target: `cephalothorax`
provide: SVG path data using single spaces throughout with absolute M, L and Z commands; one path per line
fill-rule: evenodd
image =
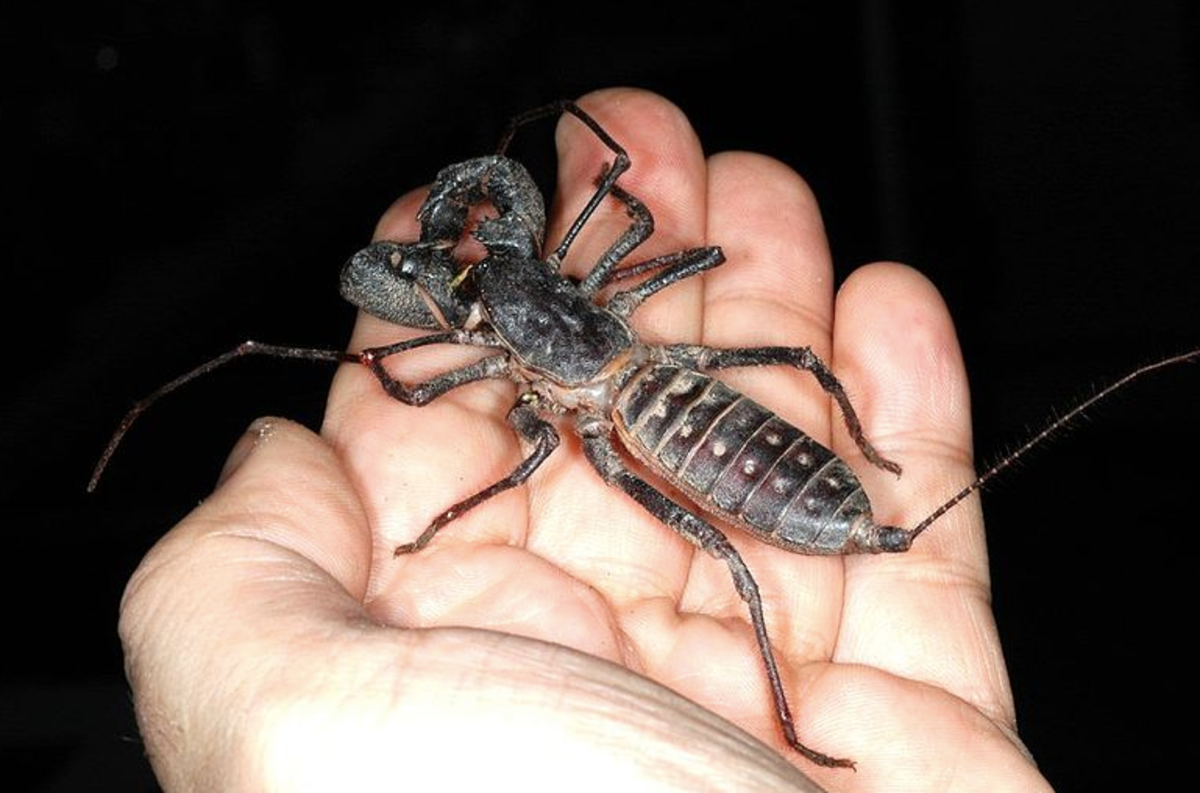
M 407 404 L 422 405 L 459 386 L 488 378 L 506 378 L 517 383 L 517 396 L 507 420 L 533 450 L 508 476 L 443 511 L 416 540 L 396 548 L 397 555 L 419 551 L 448 523 L 494 495 L 525 482 L 559 444 L 559 433 L 546 415 L 572 414 L 586 457 L 605 482 L 631 496 L 651 514 L 703 550 L 726 563 L 750 615 L 783 733 L 790 746 L 822 766 L 853 766 L 852 762 L 812 750 L 798 739 L 766 627 L 761 596 L 749 568 L 722 531 L 700 513 L 662 493 L 622 462 L 619 446 L 688 496 L 696 505 L 789 552 L 825 555 L 906 551 L 921 532 L 1041 439 L 1091 404 L 1145 371 L 1199 355 L 1199 351 L 1141 368 L 1068 413 L 910 529 L 875 523 L 869 500 L 853 471 L 829 450 L 774 413 L 707 374 L 730 367 L 786 365 L 809 371 L 838 405 L 850 435 L 870 463 L 899 475 L 899 466 L 883 458 L 866 439 L 856 413 L 838 379 L 808 347 L 717 348 L 691 344 L 653 345 L 642 342 L 627 321 L 646 298 L 675 283 L 724 263 L 720 247 L 694 248 L 632 264 L 621 264 L 654 231 L 651 211 L 616 183 L 631 162 L 623 148 L 583 110 L 563 101 L 514 118 L 496 153 L 443 168 L 419 212 L 421 238 L 412 242 L 379 241 L 354 255 L 342 270 L 341 294 L 368 313 L 400 325 L 434 331 L 422 337 L 356 353 L 246 343 L 167 384 L 136 405 L 123 420 L 97 466 L 89 487 L 93 487 L 130 424 L 155 400 L 196 377 L 248 353 L 361 364 L 369 368 L 389 395 Z M 542 197 L 524 167 L 503 155 L 515 129 L 531 120 L 567 112 L 589 127 L 615 156 L 598 177 L 594 194 L 553 251 L 542 256 L 545 215 Z M 607 197 L 623 203 L 632 223 L 578 281 L 562 274 L 558 268 L 580 231 Z M 430 344 L 472 345 L 494 351 L 481 359 L 411 386 L 395 379 L 382 364 L 386 357 Z M 454 250 L 469 232 L 487 253 L 473 264 L 458 260 Z M 497 213 L 469 228 L 472 209 L 489 202 Z M 603 288 L 639 276 L 646 278 L 601 300 Z

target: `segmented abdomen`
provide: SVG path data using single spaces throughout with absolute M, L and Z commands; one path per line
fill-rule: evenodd
M 631 452 L 706 508 L 748 528 L 765 541 L 804 554 L 836 554 L 844 549 L 854 520 L 871 512 L 867 497 L 853 472 L 828 449 L 760 405 L 717 380 L 698 372 L 674 365 L 656 364 L 641 368 L 621 392 L 613 414 L 618 433 Z

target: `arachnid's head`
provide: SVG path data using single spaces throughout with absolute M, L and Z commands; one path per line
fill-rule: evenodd
M 460 327 L 468 315 L 469 305 L 452 287 L 458 273 L 448 245 L 442 242 L 407 242 L 378 241 L 354 254 L 342 269 L 340 291 L 345 299 L 370 314 L 393 323 L 411 328 L 432 329 Z

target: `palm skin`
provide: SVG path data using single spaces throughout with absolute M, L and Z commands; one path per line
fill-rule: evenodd
M 797 768 L 831 790 L 1048 790 L 1015 736 L 1011 698 L 991 611 L 981 515 L 974 499 L 941 520 L 906 555 L 817 559 L 787 553 L 728 528 L 762 590 L 770 632 L 803 742 L 820 751 L 857 761 L 858 771 L 816 768 L 786 748 L 778 728 L 748 616 L 723 564 L 702 554 L 601 480 L 584 459 L 568 421 L 558 422 L 564 442 L 531 480 L 453 521 L 420 553 L 394 558 L 393 548 L 416 537 L 440 511 L 512 471 L 524 452 L 503 419 L 516 394 L 512 383 L 491 381 L 464 386 L 419 409 L 390 400 L 364 367 L 342 366 L 333 383 L 321 438 L 280 419 L 257 422 L 235 451 L 216 492 L 151 551 L 131 582 L 122 609 L 122 636 L 146 745 L 166 790 L 186 789 L 202 777 L 216 789 L 318 790 L 435 784 L 448 789 L 518 778 L 525 789 L 808 789 Z M 683 114 L 661 98 L 639 91 L 611 89 L 580 101 L 629 152 L 634 165 L 621 183 L 651 207 L 658 230 L 635 259 L 705 244 L 721 244 L 729 262 L 653 296 L 633 317 L 645 340 L 735 346 L 810 345 L 843 379 L 872 443 L 905 469 L 900 479 L 865 464 L 828 399 L 807 374 L 779 368 L 723 371 L 723 378 L 832 448 L 858 471 L 881 521 L 909 527 L 973 477 L 966 379 L 948 313 L 932 286 L 908 267 L 883 264 L 860 268 L 834 296 L 830 259 L 815 199 L 797 176 L 778 162 L 746 153 L 705 157 Z M 547 239 L 552 246 L 585 202 L 608 151 L 569 117 L 559 122 L 560 186 Z M 594 217 L 572 249 L 564 269 L 579 274 L 629 222 L 611 200 Z M 416 350 L 388 360 L 390 372 L 410 384 L 480 355 L 478 351 L 442 347 Z M 419 191 L 399 200 L 379 223 L 377 238 L 414 239 Z M 361 315 L 349 349 L 385 344 L 415 333 Z

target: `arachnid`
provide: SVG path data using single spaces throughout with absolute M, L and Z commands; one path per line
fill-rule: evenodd
M 438 514 L 418 538 L 396 549 L 397 554 L 417 552 L 454 519 L 500 492 L 525 482 L 560 444 L 554 417 L 570 415 L 586 456 L 601 478 L 700 548 L 725 562 L 748 608 L 784 735 L 793 747 L 823 766 L 851 764 L 805 746 L 797 737 L 763 614 L 763 602 L 750 568 L 703 509 L 772 544 L 797 553 L 834 554 L 907 550 L 916 536 L 998 469 L 994 469 L 911 529 L 876 524 L 860 481 L 845 463 L 798 428 L 708 374 L 729 367 L 787 365 L 809 371 L 837 403 L 850 435 L 868 461 L 891 472 L 900 469 L 873 449 L 841 384 L 825 364 L 806 347 L 716 348 L 690 344 L 647 345 L 627 322 L 645 299 L 674 284 L 723 264 L 720 247 L 700 247 L 630 263 L 629 256 L 654 231 L 651 211 L 617 182 L 631 164 L 623 148 L 583 110 L 568 101 L 517 117 L 513 128 L 539 117 L 566 111 L 590 128 L 613 154 L 614 160 L 600 173 L 594 194 L 552 251 L 544 252 L 545 214 L 541 196 L 522 166 L 501 154 L 461 162 L 440 172 L 419 215 L 421 234 L 417 241 L 378 241 L 354 256 L 343 270 L 342 295 L 369 313 L 396 324 L 430 331 L 428 335 L 355 353 L 247 343 L 164 386 L 129 412 L 101 461 L 93 485 L 126 429 L 152 402 L 186 382 L 233 359 L 252 354 L 354 363 L 368 367 L 389 395 L 409 405 L 424 405 L 455 388 L 486 379 L 505 379 L 517 384 L 508 422 L 533 451 L 505 477 Z M 623 205 L 632 222 L 577 280 L 563 275 L 559 268 L 571 245 L 602 203 L 610 198 Z M 403 352 L 436 343 L 486 348 L 487 356 L 414 385 L 402 382 L 383 363 Z M 693 505 L 662 493 L 623 460 L 622 448 L 687 496 Z M 468 234 L 482 245 L 486 256 L 474 263 L 460 260 L 455 250 Z M 497 212 L 471 227 L 472 211 L 486 202 Z

